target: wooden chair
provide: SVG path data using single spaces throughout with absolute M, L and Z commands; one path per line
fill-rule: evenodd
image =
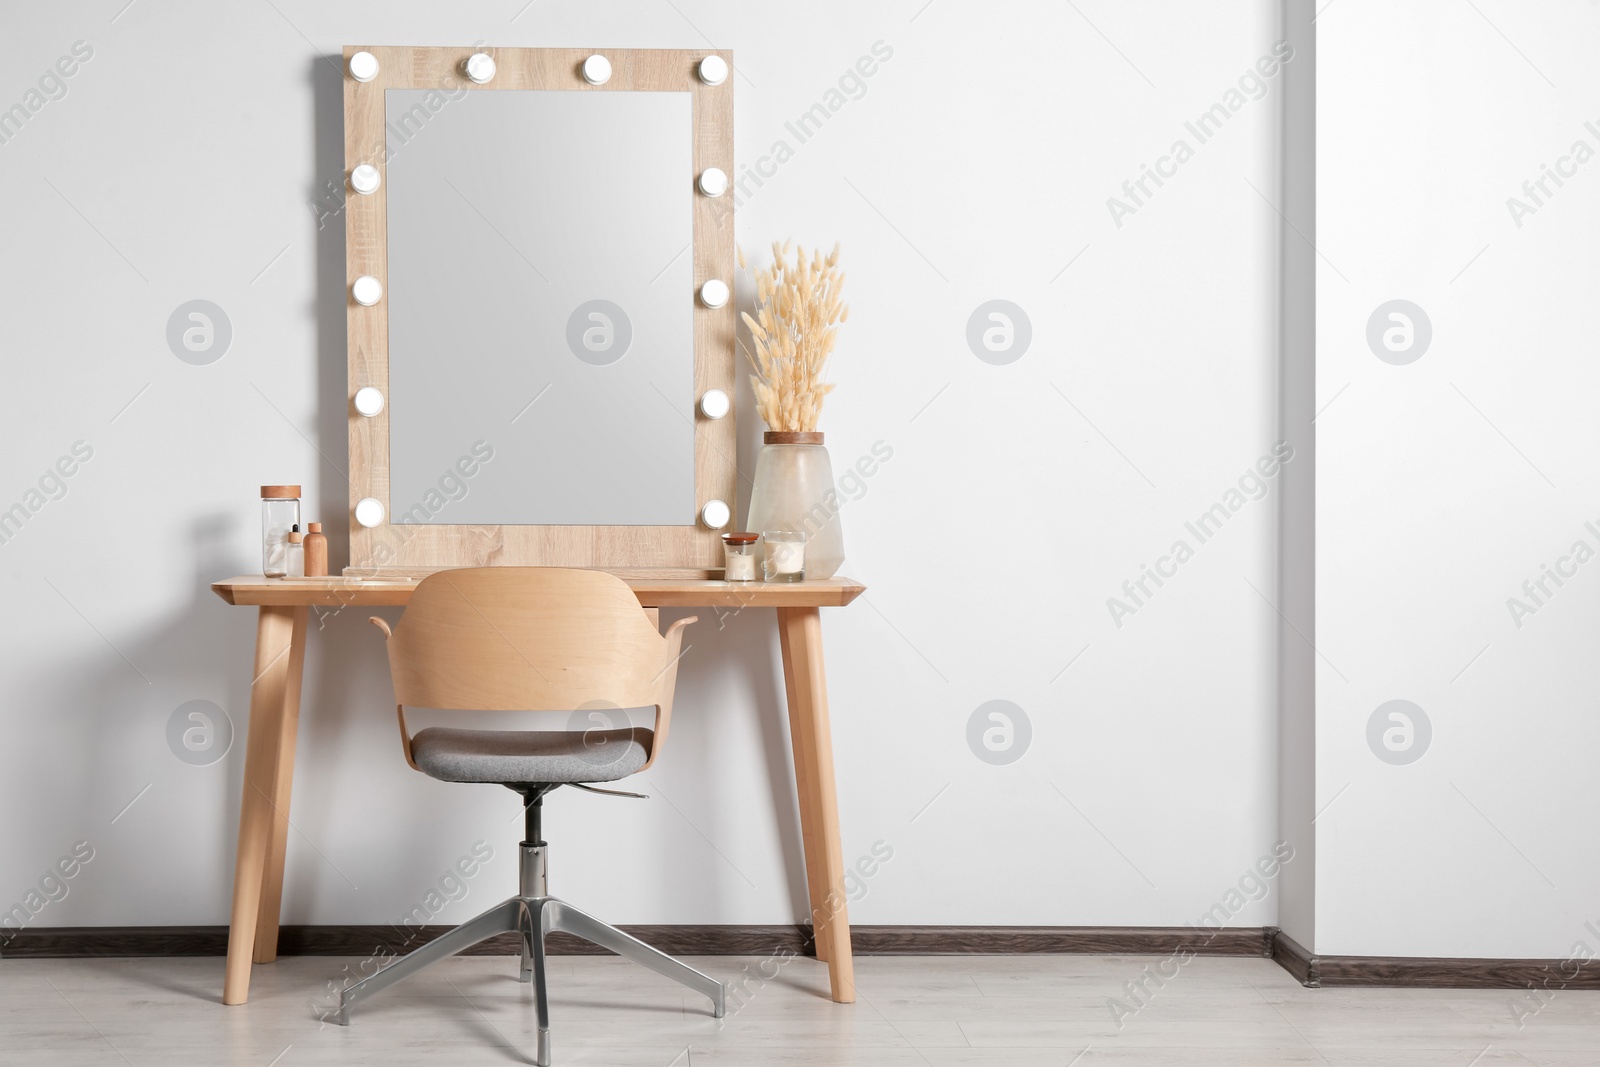
M 667 737 L 683 630 L 694 617 L 674 622 L 664 635 L 624 582 L 605 572 L 548 568 L 501 567 L 439 571 L 420 582 L 395 629 L 376 616 L 371 621 L 385 632 L 403 749 L 409 766 L 440 780 L 502 784 L 524 797 L 526 832 L 520 847 L 520 893 L 343 991 L 339 1021 L 348 1025 L 351 1009 L 362 1000 L 429 965 L 501 933 L 520 932 L 523 944 L 521 980 L 534 986 L 538 1027 L 537 1064 L 551 1063 L 544 938 L 551 930 L 571 933 L 624 956 L 710 997 L 716 1018 L 725 1014 L 725 992 L 721 983 L 547 894 L 547 845 L 541 835 L 542 797 L 563 784 L 600 792 L 592 783 L 616 781 L 652 766 Z M 497 711 L 568 711 L 572 717 L 567 730 L 505 731 L 428 728 L 411 737 L 405 719 L 405 707 Z M 653 709 L 651 729 L 628 726 L 623 709 Z

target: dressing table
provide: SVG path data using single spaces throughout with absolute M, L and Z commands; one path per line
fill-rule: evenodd
M 826 573 L 798 583 L 724 582 L 722 535 L 736 512 L 733 144 L 731 53 L 709 50 L 368 47 L 345 48 L 344 104 L 350 563 L 341 576 L 310 578 L 237 577 L 212 585 L 224 602 L 259 610 L 224 996 L 226 1005 L 246 1002 L 252 965 L 276 959 L 307 622 L 312 607 L 404 606 L 423 575 L 450 567 L 545 566 L 604 569 L 626 580 L 644 608 L 770 608 L 777 612 L 816 953 L 829 967 L 832 1000 L 855 1000 L 819 612 L 852 602 L 864 587 Z M 833 514 L 785 516 L 786 529 L 813 532 L 838 518 Z M 264 559 L 286 533 L 263 526 Z
M 416 584 L 415 580 L 276 580 L 254 575 L 213 583 L 212 590 L 229 604 L 259 608 L 223 1003 L 240 1005 L 247 1000 L 252 964 L 276 960 L 291 791 L 308 619 L 310 608 L 404 606 Z M 776 607 L 777 611 L 807 878 L 817 957 L 828 964 L 832 1000 L 846 1004 L 855 999 L 819 609 L 850 604 L 865 588 L 843 577 L 792 584 L 740 583 L 685 579 L 645 579 L 624 576 L 644 607 L 709 608 L 721 611 Z

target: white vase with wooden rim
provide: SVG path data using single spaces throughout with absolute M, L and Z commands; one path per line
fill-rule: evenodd
M 806 580 L 832 578 L 845 560 L 839 498 L 835 487 L 830 460 L 821 432 L 766 432 L 758 459 L 750 499 L 747 527 L 751 532 L 798 531 L 805 533 L 804 568 Z

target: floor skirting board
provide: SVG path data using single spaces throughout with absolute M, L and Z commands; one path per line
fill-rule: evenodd
M 1272 930 L 1254 927 L 1197 932 L 1187 927 L 1147 927 L 852 926 L 852 944 L 855 955 L 1058 954 L 1101 955 L 1166 955 L 1178 953 L 1185 944 L 1202 956 L 1269 956 Z M 135 927 L 29 928 L 18 932 L 0 931 L 0 958 L 55 958 L 226 955 L 228 928 L 216 927 Z M 678 955 L 718 955 L 815 954 L 808 925 L 630 925 L 621 928 L 667 953 Z M 279 955 L 398 955 L 413 950 L 452 928 L 448 926 L 410 926 L 403 924 L 388 926 L 281 926 Z M 548 942 L 551 954 L 599 954 L 605 951 L 567 935 L 552 935 Z M 513 955 L 521 951 L 515 935 L 504 935 L 469 949 L 470 954 Z
M 1600 989 L 1600 975 L 1596 969 L 1568 959 L 1511 959 L 1313 955 L 1280 931 L 1273 940 L 1272 957 L 1306 987 L 1512 988 L 1522 990 Z
M 1312 988 L 1318 987 L 1315 958 L 1297 942 L 1278 930 L 1274 930 L 1271 943 L 1271 957 L 1303 985 Z
M 1600 989 L 1600 970 L 1574 967 L 1566 961 L 1314 955 L 1273 927 L 1197 931 L 1187 927 L 856 926 L 851 929 L 854 952 L 859 956 L 889 955 L 1040 954 L 1169 956 L 1189 952 L 1204 956 L 1270 957 L 1307 987 L 1357 986 L 1378 987 Z M 48 927 L 0 930 L 0 959 L 225 956 L 228 928 L 218 927 Z M 810 928 L 802 925 L 635 925 L 622 928 L 663 951 L 676 955 L 814 955 Z M 406 954 L 452 928 L 448 926 L 400 926 L 282 926 L 278 950 L 280 955 L 391 957 Z M 551 954 L 600 954 L 605 951 L 566 934 L 550 936 Z M 517 955 L 521 950 L 514 934 L 484 942 L 469 952 L 476 955 Z

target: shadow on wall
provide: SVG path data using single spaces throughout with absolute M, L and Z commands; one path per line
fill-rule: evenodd
M 674 808 L 693 831 L 686 839 L 698 845 L 697 834 L 712 843 L 686 855 L 665 838 L 655 848 L 650 870 L 683 870 L 686 858 L 725 875 L 732 866 L 736 881 L 752 882 L 749 871 L 739 869 L 727 855 L 749 821 L 741 817 L 723 818 L 723 813 L 736 813 L 752 804 L 769 804 L 774 812 L 786 879 L 787 896 L 794 921 L 805 921 L 809 907 L 785 705 L 780 696 L 782 674 L 774 648 L 775 620 L 772 608 L 750 608 L 720 616 L 715 609 L 694 609 L 700 621 L 689 628 L 684 639 L 691 647 L 680 663 L 672 731 L 660 769 L 651 773 L 663 781 L 662 793 L 670 789 Z M 720 735 L 744 733 L 733 721 L 753 713 L 758 720 L 766 796 L 732 795 L 745 776 L 730 772 L 725 762 L 744 757 L 740 748 L 720 740 Z M 663 612 L 662 626 L 690 611 Z M 724 877 L 704 882 L 714 886 L 730 881 Z M 727 914 L 711 908 L 711 916 Z
M 199 909 L 188 922 L 210 923 L 225 915 L 232 884 L 232 865 L 212 860 L 232 853 L 243 769 L 242 714 L 235 710 L 227 716 L 240 728 L 228 743 L 226 720 L 205 697 L 216 697 L 226 708 L 243 708 L 236 695 L 249 691 L 254 616 L 222 604 L 209 590 L 210 581 L 257 566 L 237 557 L 239 514 L 219 513 L 198 519 L 188 532 L 190 599 L 163 624 L 141 625 L 137 641 L 119 636 L 117 645 L 69 664 L 41 663 L 41 683 L 24 682 L 24 691 L 46 693 L 55 714 L 55 742 L 26 756 L 64 786 L 49 798 L 56 820 L 95 849 L 95 858 L 68 894 L 77 901 L 40 914 L 32 924 L 48 926 L 130 922 L 117 901 L 157 899 Z M 205 815 L 153 832 L 150 826 L 153 809 L 171 813 L 179 802 L 192 812 L 222 810 L 220 820 Z M 191 728 L 189 760 L 167 749 Z M 204 717 L 190 720 L 175 713 L 193 701 Z M 212 826 L 215 838 L 195 838 L 194 829 Z M 220 757 L 204 749 L 225 744 Z
M 348 421 L 350 408 L 347 361 L 347 301 L 345 219 L 342 209 L 331 213 L 333 192 L 344 190 L 343 56 L 315 56 L 308 65 L 313 91 L 314 172 L 307 193 L 308 213 L 315 218 L 315 295 L 318 403 L 317 432 L 324 458 L 316 503 L 316 515 L 326 517 L 324 531 L 329 540 L 329 572 L 339 573 L 349 557 L 349 530 Z

